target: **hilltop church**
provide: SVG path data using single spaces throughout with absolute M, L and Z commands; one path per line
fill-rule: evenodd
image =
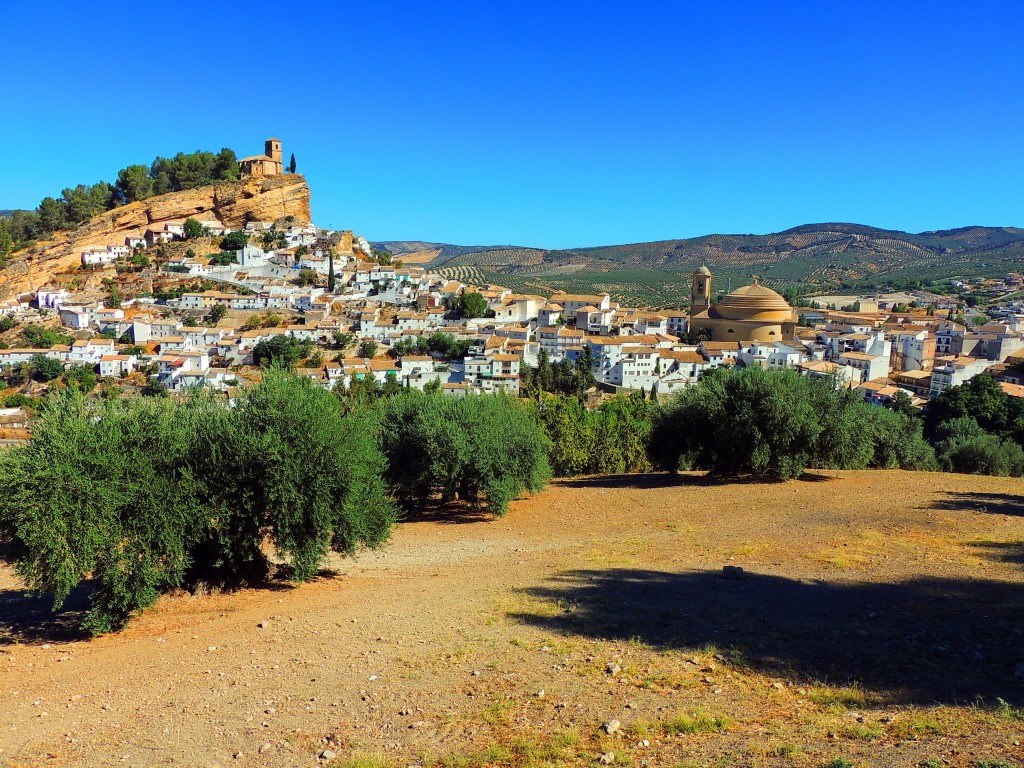
M 710 341 L 720 342 L 733 341 L 752 341 L 763 342 L 790 341 L 794 340 L 798 317 L 792 306 L 777 292 L 759 284 L 755 278 L 753 284 L 736 289 L 716 304 L 711 305 L 712 275 L 706 266 L 702 266 L 691 275 L 691 307 L 689 313 L 689 327 L 692 334 L 698 335 L 703 330 Z
M 265 140 L 265 154 L 243 158 L 239 162 L 239 168 L 241 176 L 266 176 L 283 174 L 283 157 L 282 144 L 279 139 L 273 137 Z

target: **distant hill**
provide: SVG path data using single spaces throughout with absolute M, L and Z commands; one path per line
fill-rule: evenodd
M 460 246 L 437 243 L 383 243 L 398 256 L 404 247 L 418 251 L 437 250 L 429 266 L 455 276 L 464 275 L 503 283 L 518 290 L 577 289 L 606 284 L 632 284 L 632 288 L 620 290 L 622 296 L 644 293 L 643 285 L 682 280 L 683 274 L 705 263 L 718 276 L 741 284 L 756 274 L 767 284 L 806 290 L 894 285 L 972 275 L 1000 275 L 1010 271 L 1024 271 L 1024 228 L 973 226 L 915 234 L 848 223 L 806 224 L 773 234 L 710 235 L 675 240 L 557 250 L 510 246 Z

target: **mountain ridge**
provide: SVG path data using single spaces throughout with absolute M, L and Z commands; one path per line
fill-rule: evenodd
M 756 274 L 769 283 L 794 284 L 820 290 L 836 287 L 947 279 L 952 277 L 995 274 L 1024 270 L 1024 228 L 974 225 L 912 233 L 847 222 L 807 223 L 769 234 L 708 234 L 694 237 L 622 244 L 553 249 L 519 246 L 466 246 L 418 241 L 380 241 L 374 247 L 385 247 L 397 257 L 413 250 L 406 245 L 416 244 L 416 251 L 437 250 L 429 268 L 463 268 L 479 270 L 485 277 L 499 279 L 502 275 L 537 278 L 616 272 L 621 270 L 684 272 L 702 265 L 740 279 Z

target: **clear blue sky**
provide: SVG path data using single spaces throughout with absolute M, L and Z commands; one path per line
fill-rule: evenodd
M 733 2 L 388 2 L 110 2 L 3 0 L 0 24 L 0 70 L 5 98 L 0 127 L 0 207 L 27 207 L 73 183 L 109 180 L 125 165 L 184 150 L 234 148 L 240 156 L 261 151 L 263 138 L 276 134 L 311 182 L 314 220 L 323 227 L 350 228 L 370 238 L 567 247 L 675 238 L 715 232 L 771 232 L 802 223 L 839 220 L 914 231 L 971 224 L 1024 225 L 1024 56 L 1021 52 L 1024 6 L 1020 1 L 860 3 L 746 0 Z

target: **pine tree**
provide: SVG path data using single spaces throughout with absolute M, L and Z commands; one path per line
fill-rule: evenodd
M 14 246 L 13 239 L 8 230 L 6 222 L 0 220 L 0 259 L 4 258 L 13 250 Z

